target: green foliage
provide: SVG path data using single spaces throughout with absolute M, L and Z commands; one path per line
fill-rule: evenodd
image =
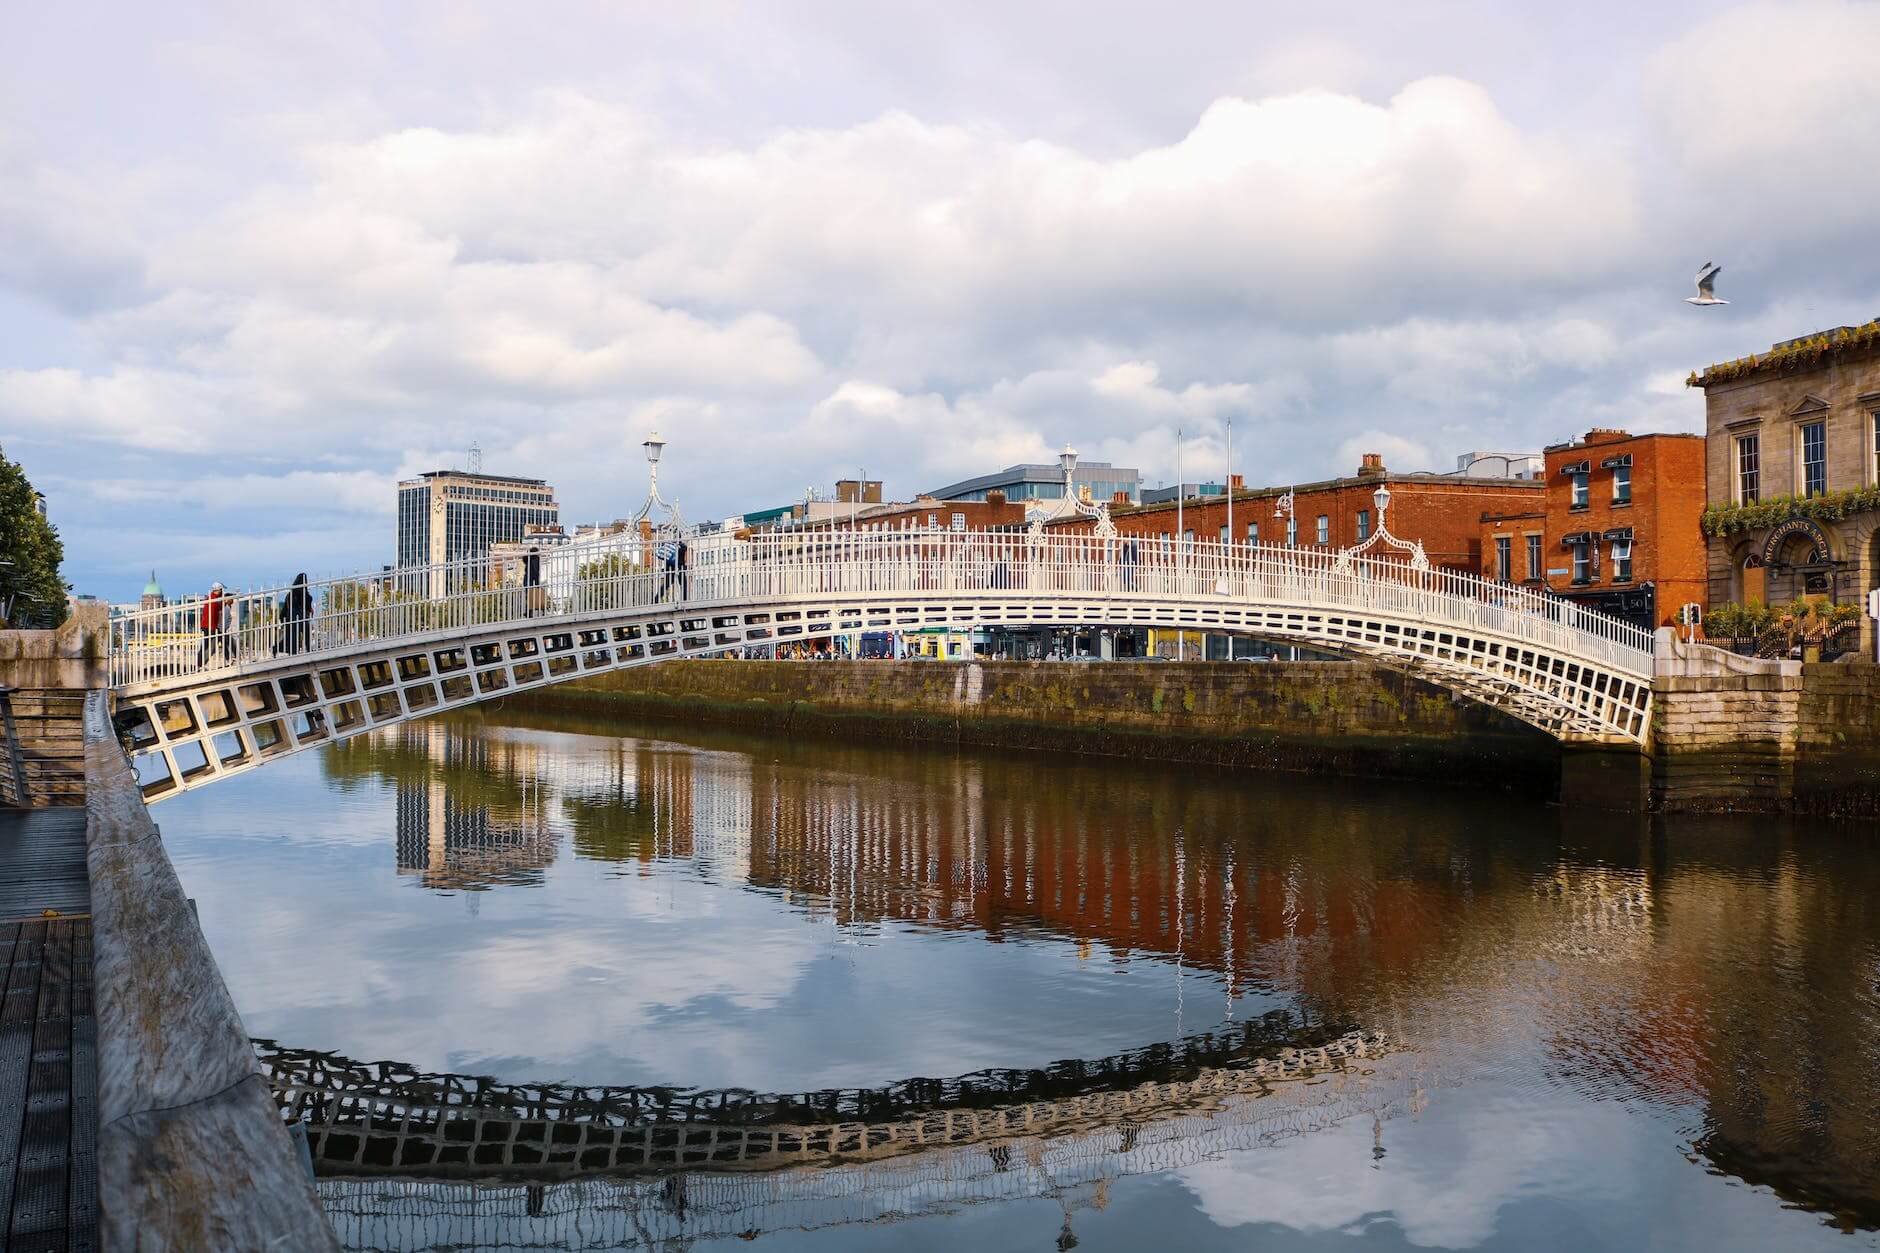
M 1758 637 L 1773 626 L 1777 619 L 1777 612 L 1759 600 L 1742 605 L 1727 603 L 1711 607 L 1706 615 L 1704 625 L 1705 635 L 1714 639 L 1737 639 Z
M 0 567 L 0 600 L 13 596 L 11 619 L 3 625 L 14 626 L 29 618 L 37 620 L 49 614 L 52 625 L 62 622 L 67 612 L 66 597 L 68 586 L 59 575 L 64 551 L 56 529 L 40 516 L 34 504 L 34 491 L 21 466 L 0 454 L 0 556 L 14 563 L 11 567 Z
M 1852 603 L 1831 603 L 1827 597 L 1807 597 L 1776 608 L 1757 601 L 1741 605 L 1730 603 L 1713 606 L 1706 615 L 1703 631 L 1710 640 L 1755 640 L 1757 654 L 1767 657 L 1788 656 L 1797 646 L 1822 646 L 1859 627 L 1860 607 Z
M 1818 522 L 1838 521 L 1858 513 L 1880 510 L 1880 486 L 1870 486 L 1806 498 L 1782 497 L 1736 505 L 1712 505 L 1701 515 L 1700 526 L 1706 536 L 1716 537 L 1769 528 L 1794 518 L 1805 518 Z
M 1880 318 L 1861 326 L 1839 329 L 1807 337 L 1771 350 L 1709 367 L 1700 375 L 1694 371 L 1687 380 L 1687 386 L 1697 387 L 1732 381 L 1762 372 L 1781 373 L 1817 366 L 1851 351 L 1880 346 Z

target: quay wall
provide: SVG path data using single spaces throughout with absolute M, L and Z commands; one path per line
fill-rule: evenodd
M 532 707 L 586 710 L 734 725 L 782 734 L 849 736 L 1083 753 L 1362 777 L 1428 780 L 1551 796 L 1557 784 L 1559 751 L 1551 739 L 1518 720 L 1398 672 L 1364 663 L 1328 662 L 1211 663 L 888 662 L 874 661 L 782 662 L 687 660 L 619 671 L 506 698 Z
M 90 878 L 97 1071 L 97 1171 L 100 1247 L 104 1250 L 290 1249 L 338 1253 L 338 1243 L 320 1207 L 310 1172 L 277 1111 L 253 1048 L 139 790 L 132 768 L 110 729 L 104 691 L 92 691 L 85 708 L 87 866 Z
M 1866 818 L 1880 816 L 1880 666 L 1870 662 L 1757 661 L 1686 646 L 1679 650 L 1657 680 L 1653 735 L 1653 790 L 1662 808 L 1689 811 L 1786 811 L 1833 817 Z

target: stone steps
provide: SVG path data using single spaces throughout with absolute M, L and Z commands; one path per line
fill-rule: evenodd
M 17 744 L 8 746 L 0 733 L 0 771 L 7 776 L 5 790 L 11 798 L 29 805 L 81 805 L 85 797 L 84 733 L 83 733 L 84 694 L 23 689 L 10 693 L 6 699 Z M 12 750 L 16 747 L 25 779 L 24 798 L 12 798 Z

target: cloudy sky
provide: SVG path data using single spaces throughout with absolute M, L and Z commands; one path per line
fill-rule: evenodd
M 1151 483 L 1172 479 L 1178 427 L 1192 475 L 1220 465 L 1224 423 L 1234 423 L 1238 469 L 1263 484 L 1348 472 L 1368 449 L 1397 469 L 1442 468 L 1466 448 L 1532 448 L 1596 425 L 1699 430 L 1702 400 L 1681 386 L 1687 370 L 1805 331 L 1880 315 L 1880 6 L 1853 3 L 1474 5 L 779 3 L 737 5 L 690 4 L 265 4 L 14 6 L 0 50 L 0 443 L 47 492 L 79 590 L 132 598 L 153 565 L 169 589 L 389 561 L 396 478 L 483 454 L 485 469 L 550 478 L 572 521 L 629 513 L 645 492 L 639 442 L 655 424 L 670 441 L 661 481 L 695 519 L 771 505 L 864 468 L 898 497 L 1076 443 L 1085 456 L 1140 465 Z M 1717 259 L 1727 310 L 1682 305 L 1700 262 Z

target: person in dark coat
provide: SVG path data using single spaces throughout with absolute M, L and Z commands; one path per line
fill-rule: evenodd
M 546 593 L 541 584 L 541 560 L 539 547 L 531 546 L 523 560 L 523 581 L 525 589 L 525 616 L 533 618 L 538 612 L 546 611 Z
M 283 599 L 281 607 L 282 633 L 282 650 L 290 655 L 307 651 L 310 647 L 312 601 L 307 575 L 303 572 L 297 576 Z

